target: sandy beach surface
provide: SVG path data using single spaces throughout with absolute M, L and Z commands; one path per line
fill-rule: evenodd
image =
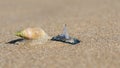
M 120 68 L 120 0 L 0 0 L 0 68 Z M 26 45 L 21 45 L 6 43 L 8 42 L 20 38 L 15 36 L 15 32 L 25 28 L 32 27 L 40 27 L 44 29 L 51 37 L 55 36 L 62 32 L 64 24 L 67 24 L 67 28 L 70 35 L 71 36 L 77 38 L 82 41 L 81 42 L 80 44 L 74 45 L 67 44 L 60 42 L 52 41 L 48 41 L 47 43 L 39 45 L 31 45 L 28 43 L 24 44 Z

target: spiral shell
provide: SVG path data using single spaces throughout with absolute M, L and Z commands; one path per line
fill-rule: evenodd
M 22 37 L 22 38 L 30 40 L 41 39 L 50 39 L 50 37 L 46 34 L 44 30 L 40 28 L 26 28 L 26 29 L 16 32 L 16 36 Z

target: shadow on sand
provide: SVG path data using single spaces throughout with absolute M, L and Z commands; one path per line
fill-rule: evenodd
M 17 42 L 21 42 L 25 39 L 19 38 L 17 39 L 16 39 L 6 42 L 6 44 L 16 44 Z

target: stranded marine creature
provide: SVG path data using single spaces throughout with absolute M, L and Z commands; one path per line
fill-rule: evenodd
M 80 41 L 78 39 L 70 37 L 68 33 L 66 27 L 66 23 L 63 30 L 63 33 L 52 38 L 51 40 L 55 41 L 59 41 L 71 44 L 75 45 L 74 44 L 80 43 Z

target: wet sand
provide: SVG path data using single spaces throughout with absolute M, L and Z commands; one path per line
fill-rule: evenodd
M 18 0 L 20 1 L 14 0 L 0 0 L 0 68 L 119 68 L 120 66 L 120 1 L 118 0 Z M 64 24 L 67 24 L 67 28 L 70 35 L 70 36 L 78 38 L 81 42 L 82 43 L 72 46 L 72 45 L 54 41 L 48 41 L 47 43 L 39 45 L 31 45 L 27 43 L 23 45 L 11 44 L 10 43 L 6 44 L 7 42 L 18 39 L 19 38 L 14 35 L 16 31 L 29 27 L 40 27 L 44 29 L 51 37 L 55 36 L 62 32 Z

